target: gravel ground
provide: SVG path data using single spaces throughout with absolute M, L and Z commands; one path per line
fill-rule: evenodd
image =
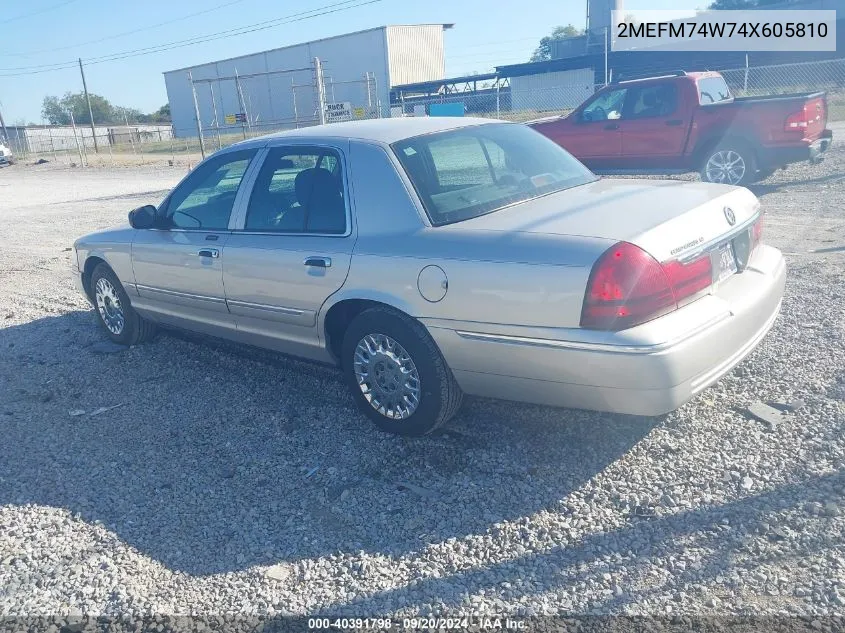
M 75 236 L 123 221 L 129 208 L 158 200 L 184 173 L 184 168 L 78 169 L 20 165 L 0 170 L 0 589 L 0 615 L 147 614 L 450 614 L 807 615 L 845 614 L 845 325 L 845 219 L 845 147 L 836 144 L 821 167 L 795 166 L 755 187 L 767 211 L 764 239 L 788 253 L 790 273 L 782 317 L 757 351 L 726 378 L 672 415 L 645 419 L 470 399 L 446 432 L 416 441 L 381 435 L 355 410 L 336 372 L 264 352 L 171 333 L 121 353 L 104 353 L 91 309 L 73 288 L 69 248 Z M 805 404 L 775 426 L 750 418 L 743 409 L 755 401 L 796 401 Z

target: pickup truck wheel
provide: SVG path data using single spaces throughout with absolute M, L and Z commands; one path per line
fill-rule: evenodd
M 706 182 L 736 185 L 744 185 L 754 181 L 756 176 L 756 163 L 753 151 L 742 144 L 736 143 L 721 144 L 706 152 L 701 171 L 701 179 Z
M 99 323 L 113 342 L 124 345 L 133 345 L 150 339 L 155 333 L 154 325 L 142 317 L 132 308 L 129 298 L 117 277 L 108 265 L 100 263 L 93 271 L 90 281 L 90 290 Z
M 353 397 L 361 410 L 380 428 L 386 432 L 408 436 L 422 436 L 430 433 L 453 417 L 461 404 L 462 393 L 438 348 L 421 324 L 392 309 L 378 307 L 365 310 L 352 320 L 344 336 L 342 348 L 342 361 L 344 373 Z

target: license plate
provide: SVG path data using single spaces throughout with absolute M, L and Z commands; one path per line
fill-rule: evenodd
M 720 282 L 736 273 L 738 269 L 735 255 L 731 242 L 719 248 L 716 255 L 718 266 L 717 283 Z

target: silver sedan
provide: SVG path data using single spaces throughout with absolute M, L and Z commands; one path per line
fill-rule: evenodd
M 355 401 L 381 429 L 414 436 L 430 432 L 456 414 L 464 394 L 639 415 L 657 415 L 673 410 L 716 381 L 750 353 L 773 325 L 781 305 L 786 271 L 781 252 L 762 243 L 760 202 L 745 188 L 673 181 L 599 179 L 555 143 L 522 125 L 470 118 L 404 118 L 341 123 L 286 132 L 240 143 L 211 156 L 189 173 L 158 207 L 144 206 L 129 213 L 130 226 L 90 234 L 75 242 L 79 286 L 96 309 L 106 334 L 116 343 L 135 344 L 151 337 L 157 325 L 187 329 L 341 366 Z

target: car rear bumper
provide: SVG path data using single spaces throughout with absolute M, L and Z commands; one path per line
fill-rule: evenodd
M 465 330 L 428 325 L 429 329 L 463 390 L 468 394 L 549 405 L 639 415 L 659 415 L 674 410 L 723 376 L 754 350 L 773 325 L 779 312 L 785 284 L 786 266 L 780 251 L 763 245 L 754 252 L 747 270 L 728 280 L 711 294 L 670 314 L 619 334 L 617 344 L 599 344 L 560 339 L 542 339 L 492 333 L 467 324 Z
M 826 129 L 819 138 L 810 143 L 796 146 L 764 148 L 760 155 L 761 167 L 768 167 L 775 168 L 794 163 L 808 161 L 812 163 L 820 162 L 830 147 L 833 137 L 833 130 Z

